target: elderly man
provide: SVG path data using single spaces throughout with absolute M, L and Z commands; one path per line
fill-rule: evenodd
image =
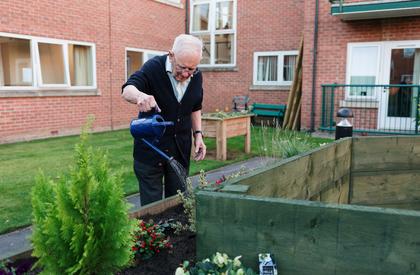
M 203 96 L 202 81 L 202 75 L 197 67 L 202 57 L 202 41 L 193 36 L 182 34 L 175 38 L 172 50 L 167 54 L 155 57 L 147 61 L 140 70 L 131 75 L 122 88 L 122 97 L 129 102 L 137 105 L 139 109 L 139 118 L 150 115 L 153 111 L 158 111 L 166 121 L 172 121 L 175 125 L 167 128 L 165 134 L 160 140 L 158 147 L 169 155 L 175 158 L 188 172 L 189 166 L 192 140 L 191 136 L 194 136 L 195 160 L 203 160 L 206 153 L 206 147 L 203 141 L 201 126 L 201 112 Z M 161 199 L 164 190 L 165 197 L 175 195 L 178 190 L 184 191 L 185 187 L 177 175 L 164 159 L 140 141 L 134 140 L 134 170 L 140 186 L 141 205 L 145 205 Z

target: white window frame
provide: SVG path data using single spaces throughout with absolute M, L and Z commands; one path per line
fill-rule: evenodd
M 377 56 L 376 72 L 375 79 L 375 86 L 382 82 L 382 71 L 381 71 L 383 60 L 382 56 L 383 52 L 383 42 L 359 42 L 357 43 L 348 43 L 347 46 L 346 74 L 346 83 L 350 84 L 352 74 L 351 70 L 352 66 L 351 62 L 353 57 L 353 51 L 355 48 L 366 47 L 375 47 L 378 49 Z M 363 101 L 375 100 L 377 99 L 376 88 L 372 96 L 350 95 L 350 87 L 346 87 L 345 100 L 365 100 Z
M 183 6 L 181 2 L 181 0 L 154 0 L 157 2 L 169 5 L 180 8 L 184 7 Z
M 25 35 L 15 34 L 0 32 L 0 36 L 21 39 L 29 40 L 30 46 L 30 53 L 32 68 L 32 86 L 0 86 L 0 91 L 41 91 L 54 89 L 74 91 L 97 89 L 96 66 L 96 47 L 94 43 L 77 41 L 48 38 Z M 65 75 L 65 84 L 43 84 L 42 80 L 42 76 L 38 46 L 38 43 L 45 43 L 62 45 L 63 49 L 63 56 Z M 88 86 L 71 86 L 70 79 L 69 65 L 68 48 L 69 43 L 70 44 L 90 47 L 92 58 L 92 85 Z
M 127 52 L 129 51 L 134 52 L 138 52 L 143 53 L 143 64 L 148 60 L 150 59 L 146 57 L 148 54 L 159 55 L 167 54 L 169 52 L 164 51 L 152 50 L 148 49 L 134 48 L 130 47 L 126 47 L 124 53 L 125 51 L 124 61 L 125 59 L 125 79 L 127 82 L 127 74 L 128 70 L 127 65 Z
M 210 64 L 199 64 L 199 67 L 204 68 L 227 68 L 236 66 L 237 44 L 237 0 L 192 0 L 190 7 L 190 25 L 189 23 L 190 34 L 195 36 L 206 35 L 210 35 Z M 232 46 L 234 47 L 233 54 L 233 63 L 227 64 L 215 64 L 215 36 L 221 34 L 232 34 L 233 36 Z M 215 30 L 216 26 L 215 22 L 216 16 L 216 5 L 221 2 L 233 2 L 232 21 L 232 29 L 228 30 Z M 209 4 L 209 15 L 208 30 L 202 31 L 193 31 L 193 16 L 194 6 L 202 4 Z
M 284 56 L 290 55 L 294 55 L 298 56 L 298 51 L 296 50 L 294 51 L 264 51 L 254 52 L 253 59 L 253 85 L 264 86 L 290 86 L 292 83 L 292 81 L 284 81 L 283 79 L 284 61 Z M 278 65 L 277 71 L 278 75 L 277 77 L 278 81 L 259 81 L 257 80 L 258 70 L 258 58 L 262 56 L 277 56 L 277 67 Z

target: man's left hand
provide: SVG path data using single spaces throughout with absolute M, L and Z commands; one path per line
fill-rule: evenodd
M 204 159 L 206 154 L 206 146 L 204 143 L 203 138 L 201 133 L 195 135 L 194 140 L 195 153 L 194 158 L 195 161 L 199 161 Z

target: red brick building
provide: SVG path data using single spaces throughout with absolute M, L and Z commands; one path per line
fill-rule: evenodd
M 318 129 L 323 126 L 328 129 L 338 107 L 352 108 L 354 115 L 354 126 L 361 131 L 371 132 L 412 133 L 416 131 L 416 109 L 419 87 L 395 87 L 391 85 L 409 84 L 420 85 L 420 2 L 403 0 L 389 1 L 368 1 L 356 0 L 334 1 L 321 0 L 317 1 L 305 1 L 305 22 L 304 26 L 305 40 L 303 75 L 302 127 Z M 351 86 L 324 87 L 325 97 L 323 102 L 323 84 L 346 84 Z M 334 101 L 334 109 L 330 108 L 329 100 Z M 336 97 L 330 98 L 332 89 Z M 317 55 L 314 60 L 314 47 Z M 315 69 L 315 82 L 312 77 Z M 317 36 L 316 44 L 313 40 Z
M 355 114 L 355 124 L 362 127 L 381 128 L 381 121 L 390 121 L 395 124 L 412 123 L 417 94 L 414 89 L 410 90 L 410 100 L 396 105 L 410 106 L 408 111 L 391 109 L 391 87 L 336 87 L 337 94 L 329 108 L 324 101 L 322 84 L 386 85 L 404 83 L 418 84 L 420 77 L 420 59 L 416 57 L 420 48 L 419 9 L 418 1 L 336 1 L 332 4 L 327 0 L 274 0 L 256 1 L 234 0 L 152 0 L 127 1 L 101 0 L 83 1 L 32 1 L 20 2 L 5 0 L 0 2 L 0 143 L 78 133 L 87 116 L 92 113 L 96 118 L 94 129 L 100 131 L 125 128 L 136 114 L 136 107 L 123 101 L 120 96 L 120 88 L 128 75 L 137 69 L 150 57 L 168 51 L 176 35 L 187 32 L 200 37 L 204 43 L 204 57 L 200 68 L 204 73 L 204 112 L 231 109 L 233 96 L 248 95 L 252 102 L 275 103 L 286 103 L 294 70 L 300 40 L 304 37 L 302 104 L 301 123 L 303 129 L 318 129 L 332 120 L 337 107 L 351 107 Z M 379 98 L 377 88 L 390 90 L 389 96 Z
M 22 2 L 5 0 L 0 3 L 0 143 L 78 133 L 89 114 L 93 114 L 96 119 L 94 125 L 95 131 L 101 131 L 127 127 L 131 118 L 136 116 L 136 108 L 125 102 L 120 98 L 121 86 L 126 78 L 126 66 L 130 71 L 155 54 L 166 52 L 172 45 L 173 39 L 177 34 L 185 32 L 185 4 L 178 0 L 105 1 L 101 0 L 87 1 L 30 1 Z

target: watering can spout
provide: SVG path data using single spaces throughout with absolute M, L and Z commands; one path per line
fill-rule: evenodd
M 133 137 L 138 140 L 145 139 L 151 142 L 157 142 L 163 135 L 165 131 L 167 126 L 171 126 L 175 124 L 170 121 L 165 121 L 162 116 L 158 114 L 155 114 L 149 117 L 146 117 L 133 120 L 130 125 L 130 131 Z

